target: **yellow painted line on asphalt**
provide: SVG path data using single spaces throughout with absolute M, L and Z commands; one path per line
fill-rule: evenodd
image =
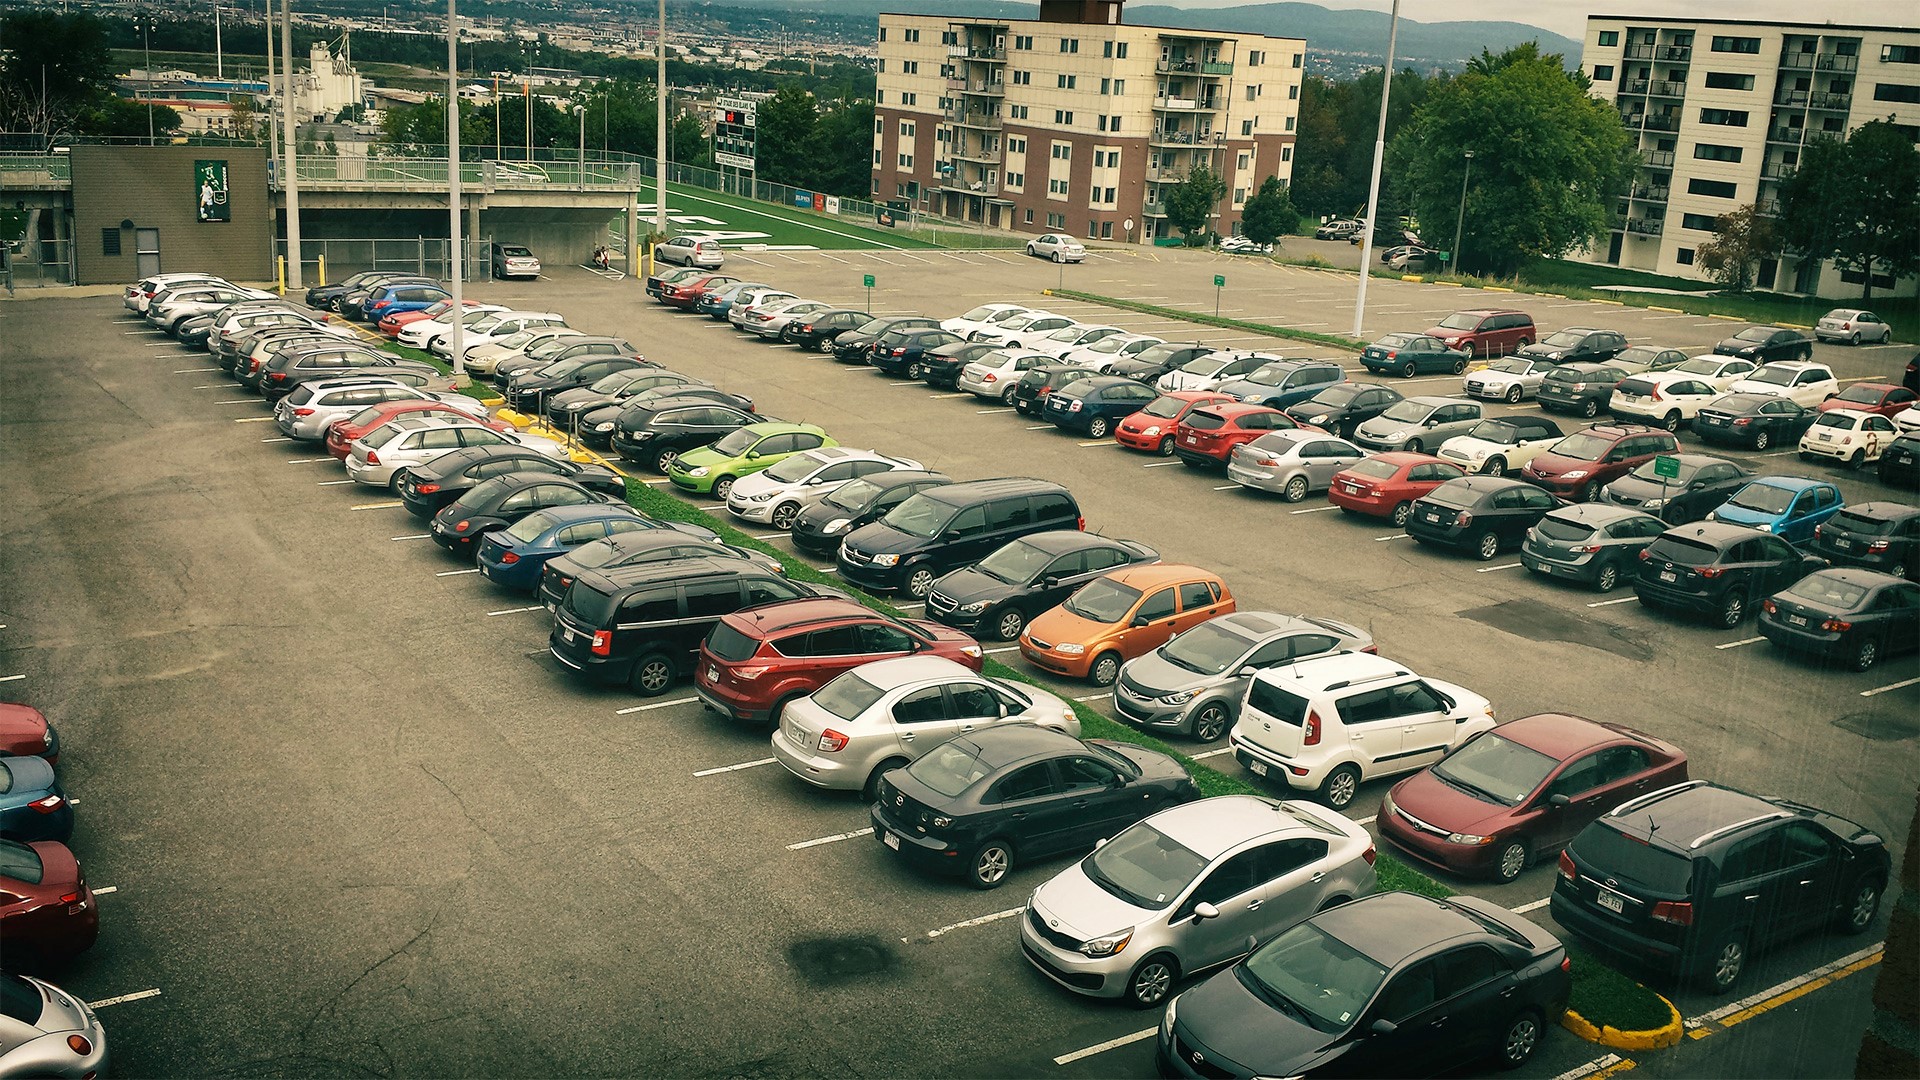
M 1588 302 L 1613 306 L 1625 306 L 1623 301 L 1601 299 L 1593 299 Z
M 1735 316 L 1716 313 L 1710 313 L 1706 315 L 1707 318 L 1718 319 L 1726 321 L 1745 322 L 1745 319 Z
M 1590 1080 L 1600 1080 L 1633 1070 L 1637 1065 L 1632 1059 L 1624 1059 L 1617 1063 L 1589 1074 Z
M 1731 1027 L 1795 1000 L 1812 992 L 1880 963 L 1884 954 L 1879 951 L 1871 955 L 1826 975 L 1784 992 L 1765 1001 L 1723 1018 L 1718 1022 L 1724 1027 Z

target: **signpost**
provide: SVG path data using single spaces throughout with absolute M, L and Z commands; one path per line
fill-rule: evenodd
M 1678 479 L 1680 471 L 1680 463 L 1679 458 L 1671 455 L 1659 455 L 1654 458 L 1654 472 L 1660 478 L 1662 490 L 1661 495 L 1662 507 L 1665 508 L 1668 481 Z M 1664 513 L 1658 516 L 1664 517 Z
M 1220 307 L 1221 291 L 1224 287 L 1226 283 L 1226 277 L 1222 274 L 1216 274 L 1213 278 L 1213 284 L 1216 290 L 1216 300 L 1214 316 L 1218 319 L 1220 312 Z
M 863 285 L 867 292 L 867 297 L 866 310 L 870 315 L 872 306 L 871 299 L 872 291 L 875 285 L 875 276 L 870 273 L 863 276 Z

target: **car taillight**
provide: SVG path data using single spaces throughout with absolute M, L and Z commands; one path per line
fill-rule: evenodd
M 1376 846 L 1370 843 L 1363 853 L 1363 858 L 1369 866 L 1375 865 L 1377 854 Z
M 983 382 L 990 383 L 997 381 L 998 377 L 995 373 L 986 373 L 983 377 Z
M 849 736 L 831 729 L 825 729 L 818 739 L 818 749 L 825 752 L 838 752 L 846 746 L 849 740 Z
M 1590 554 L 1599 552 L 1602 548 L 1598 545 L 1584 545 L 1570 548 L 1570 553 L 1583 554 Z
M 470 527 L 470 520 L 460 520 L 455 527 L 455 531 L 459 533 L 465 533 Z
M 759 666 L 732 668 L 730 673 L 736 678 L 743 681 L 752 681 L 771 670 L 771 665 L 763 665 Z
M 1721 576 L 1725 571 L 1723 567 L 1715 566 L 1699 567 L 1697 572 L 1703 577 L 1709 579 L 1715 579 Z
M 72 1051 L 78 1055 L 83 1056 L 89 1055 L 93 1048 L 89 1040 L 77 1033 L 69 1035 L 66 1041 Z
M 1576 867 L 1570 856 L 1563 850 L 1559 856 L 1557 866 L 1559 876 L 1570 882 L 1576 879 L 1577 873 Z
M 598 630 L 594 632 L 591 642 L 590 650 L 593 655 L 602 656 L 610 656 L 611 644 L 611 631 L 605 630 Z
M 1643 548 L 1638 553 L 1639 560 L 1644 561 L 1650 560 L 1652 556 L 1649 550 Z
M 1889 550 L 1889 541 L 1883 539 L 1871 543 L 1867 549 L 1870 554 L 1882 554 Z
M 1304 726 L 1303 745 L 1310 746 L 1320 745 L 1322 730 L 1322 723 L 1316 711 L 1310 710 L 1306 718 Z
M 1570 955 L 1564 956 L 1559 967 L 1565 973 L 1570 973 L 1572 965 Z
M 1815 526 L 1813 532 L 1816 537 L 1820 537 L 1824 536 L 1825 525 L 1823 523 Z
M 1397 358 L 1397 350 L 1392 350 L 1394 351 L 1389 351 L 1386 355 L 1386 359 L 1393 359 Z
M 316 410 L 309 408 L 297 408 L 293 410 L 293 415 L 297 417 L 304 417 L 313 415 Z
M 1650 400 L 1665 400 L 1658 386 L 1655 386 L 1650 394 L 1648 395 Z
M 1462 527 L 1470 525 L 1473 520 L 1473 514 L 1469 511 L 1461 511 L 1456 514 L 1456 525 Z
M 381 464 L 376 452 L 370 450 L 367 452 L 366 463 L 369 465 L 376 465 Z
M 813 324 L 806 324 L 799 327 L 799 332 L 804 333 L 811 333 L 813 330 Z
M 898 357 L 900 356 L 904 356 L 905 352 L 905 348 L 896 348 L 892 350 L 890 355 Z
M 500 562 L 504 565 L 511 565 L 515 564 L 520 560 L 520 556 L 516 552 L 510 551 L 505 551 L 500 558 Z
M 568 576 L 562 575 L 557 576 L 557 584 L 563 588 L 571 585 L 574 579 Z
M 1833 619 L 1822 621 L 1821 629 L 1825 631 L 1843 633 L 1852 629 L 1852 623 L 1843 620 Z
M 27 804 L 39 813 L 48 814 L 57 810 L 65 804 L 65 800 L 60 796 L 51 794 Z
M 440 485 L 429 483 L 419 483 L 414 486 L 414 489 L 417 494 L 432 494 L 440 491 Z
M 1086 526 L 1084 516 L 1082 515 L 1077 518 L 1076 529 L 1080 531 L 1085 531 Z
M 1748 426 L 1751 422 L 1751 418 L 1745 417 L 1740 417 L 1733 420 L 1734 426 Z
M 1693 908 L 1691 902 L 1681 902 L 1659 901 L 1654 904 L 1650 914 L 1650 918 L 1678 926 L 1691 926 L 1693 922 Z
M 1768 614 L 1774 614 L 1777 610 L 1777 605 L 1775 601 L 1771 599 L 1767 599 L 1762 602 L 1762 611 Z

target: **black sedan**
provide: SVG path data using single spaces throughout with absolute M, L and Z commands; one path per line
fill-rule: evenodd
M 950 389 L 955 389 L 959 377 L 967 364 L 998 347 L 991 342 L 974 342 L 965 340 L 936 348 L 927 353 L 921 360 L 921 377 L 928 385 Z
M 1677 460 L 1677 475 L 1670 478 L 1660 476 L 1658 459 L 1648 460 L 1626 475 L 1602 487 L 1601 498 L 1606 502 L 1655 515 L 1670 526 L 1702 520 L 1756 475 L 1749 470 L 1725 459 L 1707 455 L 1683 453 L 1669 456 Z
M 1149 384 L 1154 383 L 1162 376 L 1192 361 L 1218 350 L 1199 344 L 1165 343 L 1151 347 L 1132 357 L 1113 361 L 1106 367 L 1106 373 L 1125 377 Z
M 1627 348 L 1627 341 L 1624 335 L 1616 331 L 1574 327 L 1552 333 L 1533 344 L 1521 348 L 1516 355 L 1532 359 L 1545 359 L 1559 364 L 1604 362 L 1612 359 Z
M 718 537 L 699 525 L 646 519 L 648 528 L 621 533 L 574 549 L 546 563 L 537 591 L 538 599 L 551 610 L 557 608 L 576 576 L 586 571 L 684 559 L 732 558 L 751 563 L 763 570 L 783 576 L 785 572 L 778 560 L 762 553 L 721 543 Z
M 993 889 L 1004 882 L 1016 862 L 1087 849 L 1157 811 L 1199 798 L 1197 787 L 1176 758 L 1140 747 L 1102 740 L 1085 741 L 1038 725 L 1016 724 L 981 729 L 937 746 L 910 765 L 885 773 L 870 811 L 875 840 L 912 864 L 934 871 L 961 875 L 977 889 Z
M 856 309 L 828 309 L 792 321 L 782 330 L 781 340 L 804 348 L 825 351 L 838 335 L 861 327 L 873 318 L 869 313 Z
M 553 507 L 616 502 L 612 497 L 592 491 L 580 484 L 548 472 L 514 472 L 487 479 L 433 515 L 428 533 L 436 544 L 468 557 L 477 549 L 477 540 L 488 532 L 509 527 L 528 514 Z
M 637 367 L 608 374 L 590 384 L 551 394 L 546 399 L 544 411 L 551 422 L 562 429 L 571 429 L 576 419 L 596 409 L 610 405 L 616 405 L 656 387 L 687 385 L 708 385 L 702 380 L 676 372 L 650 367 Z
M 1800 331 L 1771 326 L 1751 326 L 1731 337 L 1718 342 L 1713 349 L 1714 354 L 1734 356 L 1760 363 L 1785 360 L 1809 360 L 1812 355 L 1813 339 Z
M 1727 629 L 1737 628 L 1763 599 L 1825 565 L 1821 559 L 1802 554 L 1781 538 L 1724 522 L 1704 522 L 1670 529 L 1648 546 L 1638 567 L 1634 587 L 1641 606 L 1676 609 L 1707 615 L 1717 624 Z
M 1565 1012 L 1570 992 L 1570 960 L 1562 942 L 1537 924 L 1478 898 L 1432 899 L 1407 892 L 1384 892 L 1320 912 L 1256 949 L 1246 958 L 1173 999 L 1160 1028 L 1156 1063 L 1167 1077 L 1432 1076 L 1486 1060 L 1508 1070 L 1524 1065 Z
M 1417 543 L 1442 545 L 1471 552 L 1484 561 L 1493 559 L 1501 549 L 1520 546 L 1529 530 L 1549 512 L 1568 503 L 1523 480 L 1473 474 L 1445 482 L 1414 503 L 1405 530 Z
M 1132 564 L 1158 562 L 1160 554 L 1144 545 L 1076 530 L 1039 532 L 1006 544 L 975 565 L 956 570 L 936 580 L 927 596 L 926 614 L 932 620 L 979 636 L 1014 641 L 1028 620 L 1064 601 L 1072 593 L 1089 580 Z
M 1762 451 L 1775 444 L 1793 445 L 1815 420 L 1818 413 L 1786 398 L 1771 394 L 1731 393 L 1717 398 L 1699 410 L 1693 423 L 1693 434 L 1706 442 L 1743 446 Z
M 648 361 L 628 357 L 596 355 L 559 361 L 535 371 L 526 371 L 513 376 L 504 391 L 509 408 L 539 414 L 548 395 L 588 386 L 605 376 L 619 372 L 658 366 Z
M 1920 647 L 1920 585 L 1889 574 L 1857 568 L 1836 568 L 1817 571 L 1761 602 L 1760 632 L 1776 647 L 1845 661 L 1855 671 L 1866 671 L 1888 656 Z
M 488 479 L 511 473 L 545 473 L 568 480 L 592 491 L 623 500 L 626 490 L 625 478 L 604 467 L 558 459 L 518 444 L 493 444 L 454 450 L 421 465 L 408 468 L 398 487 L 407 510 L 416 517 L 428 518 Z
M 211 314 L 191 317 L 181 323 L 176 332 L 176 337 L 181 345 L 193 349 L 204 349 L 212 331 L 215 321 L 215 316 Z
M 911 380 L 918 380 L 922 378 L 926 358 L 933 350 L 964 342 L 961 336 L 935 326 L 894 332 L 885 336 L 877 343 L 871 359 L 872 366 L 889 375 L 901 375 Z
M 1322 390 L 1309 399 L 1291 404 L 1283 410 L 1299 424 L 1310 426 L 1351 439 L 1358 425 L 1379 415 L 1404 397 L 1399 392 L 1389 387 L 1362 383 L 1339 383 Z
M 836 361 L 844 363 L 863 364 L 868 362 L 873 349 L 882 337 L 893 331 L 920 328 L 938 328 L 937 322 L 929 318 L 914 316 L 894 316 L 881 318 L 871 318 L 856 329 L 839 335 L 832 340 L 831 350 Z
M 624 460 L 648 463 L 663 474 L 681 452 L 712 443 L 735 429 L 761 421 L 766 418 L 704 397 L 674 395 L 647 401 L 644 394 L 621 407 L 611 429 L 604 432 L 613 448 Z M 603 434 L 597 412 L 592 414 L 594 435 Z
M 1023 415 L 1038 416 L 1044 407 L 1046 397 L 1063 386 L 1085 379 L 1096 377 L 1098 373 L 1066 361 L 1051 361 L 1036 364 L 1022 374 L 1010 397 L 1015 409 Z

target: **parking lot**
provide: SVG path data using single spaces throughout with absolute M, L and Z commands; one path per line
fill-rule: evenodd
M 81 804 L 74 846 L 103 899 L 101 944 L 54 980 L 95 1001 L 160 990 L 105 1013 L 120 1073 L 137 1074 L 1147 1075 L 1156 1019 L 1059 992 L 1021 959 L 1010 916 L 1061 861 L 1025 867 L 993 894 L 910 873 L 871 841 L 859 801 L 803 789 L 768 758 L 766 736 L 706 714 L 685 690 L 647 701 L 566 680 L 545 651 L 547 616 L 441 553 L 386 493 L 346 484 L 333 460 L 277 438 L 263 405 L 107 299 L 22 303 L 6 312 L 2 492 L 15 517 L 0 615 L 5 696 L 34 703 L 63 727 L 62 779 Z M 1242 607 L 1335 616 L 1367 628 L 1387 656 L 1490 697 L 1501 719 L 1556 710 L 1638 726 L 1686 749 L 1696 776 L 1819 805 L 1901 838 L 1912 808 L 1920 662 L 1905 656 L 1858 675 L 1778 655 L 1749 626 L 1726 632 L 1531 577 L 1509 556 L 1484 563 L 1419 548 L 1384 524 L 1247 493 L 1215 476 L 1058 431 L 994 405 L 752 339 L 701 316 L 669 314 L 623 283 L 563 267 L 546 282 L 474 285 L 474 296 L 564 311 L 572 325 L 627 337 L 656 361 L 752 396 L 763 414 L 821 424 L 842 443 L 911 456 L 960 479 L 1028 475 L 1067 483 L 1096 531 L 1138 540 L 1225 577 Z M 1202 255 L 1141 250 L 1060 268 L 1010 252 L 835 251 L 731 253 L 729 268 L 822 300 L 861 305 L 874 274 L 873 310 L 948 316 L 990 299 L 1033 302 L 1054 286 L 1210 312 L 1215 272 L 1227 275 L 1221 314 L 1333 333 L 1351 331 L 1353 277 Z M 1868 980 L 1859 980 L 1687 1047 L 1687 1075 L 1821 1075 L 1849 1068 Z M 1546 330 L 1580 324 L 1621 329 L 1632 340 L 1702 351 L 1740 325 L 1719 319 L 1402 282 L 1372 283 L 1367 332 L 1422 328 L 1459 307 L 1521 306 Z M 1169 337 L 1299 356 L 1338 353 L 1063 300 L 1041 300 L 1059 313 Z M 1868 940 L 1812 937 L 1760 958 L 1742 991 L 1758 991 L 1861 950 Z M 1796 462 L 1791 450 L 1728 455 L 1758 470 L 1835 478 L 1850 502 L 1896 496 L 1871 476 Z M 1546 923 L 1553 867 L 1536 865 L 1508 886 L 1448 881 Z M 1898 376 L 1910 349 L 1816 347 L 1843 381 Z M 1559 1031 L 1524 1073 L 1554 1077 L 1605 1052 Z M 1691 1018 L 1727 1003 L 1655 982 Z M 1390 381 L 1424 394 L 1458 389 L 1457 376 Z M 1388 783 L 1373 783 L 1347 812 L 1369 822 Z M 1240 767 L 1217 745 L 1190 749 L 1223 772 Z M 1047 683 L 1108 712 L 1093 686 Z M 994 658 L 1020 666 L 1012 643 L 991 643 Z

